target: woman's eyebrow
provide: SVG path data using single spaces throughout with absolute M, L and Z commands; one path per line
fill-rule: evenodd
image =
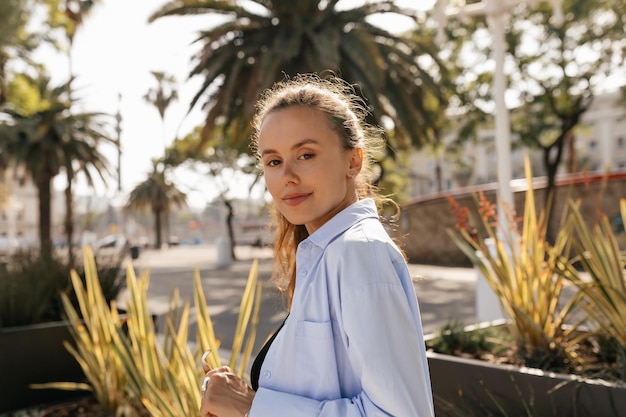
M 311 144 L 318 144 L 318 143 L 315 139 L 307 138 L 295 144 L 290 148 L 293 150 L 294 150 L 303 146 Z
M 298 142 L 291 147 L 291 150 L 294 150 L 306 145 L 314 144 L 318 144 L 318 141 L 317 140 L 308 138 Z M 261 151 L 261 156 L 264 156 L 268 154 L 274 154 L 278 153 L 278 151 L 273 149 L 265 149 Z

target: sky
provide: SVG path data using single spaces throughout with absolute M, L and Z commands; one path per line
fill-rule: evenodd
M 148 24 L 148 16 L 164 4 L 167 0 L 104 0 L 96 5 L 76 35 L 72 52 L 73 72 L 76 76 L 75 87 L 80 101 L 78 107 L 85 111 L 96 111 L 114 115 L 119 111 L 122 119 L 120 136 L 122 147 L 121 172 L 123 193 L 128 193 L 135 185 L 144 180 L 151 169 L 151 160 L 163 156 L 165 145 L 171 144 L 177 135 L 182 136 L 203 122 L 204 115 L 199 106 L 188 114 L 189 104 L 200 87 L 201 79 L 188 79 L 192 56 L 200 46 L 192 43 L 199 31 L 217 23 L 220 17 L 208 16 L 165 17 Z M 150 71 L 160 71 L 176 77 L 179 98 L 166 110 L 164 124 L 155 107 L 144 100 L 144 95 L 158 84 Z M 182 182 L 198 190 L 189 193 L 190 206 L 202 206 L 215 197 L 215 186 L 209 178 L 183 177 Z M 65 82 L 69 73 L 69 65 L 66 55 L 43 52 L 43 57 L 56 84 Z M 408 29 L 408 21 L 399 16 L 391 14 L 381 18 L 379 24 L 389 30 Z M 399 6 L 412 7 L 418 2 L 421 9 L 432 7 L 434 0 L 401 0 L 396 2 Z M 118 181 L 114 178 L 109 181 L 108 190 L 101 186 L 95 190 L 100 194 L 115 195 Z M 109 147 L 102 152 L 110 159 L 113 170 L 117 170 L 117 150 Z M 245 181 L 239 181 L 233 188 L 243 190 L 247 188 Z M 358 0 L 345 0 L 339 5 L 351 6 Z M 59 178 L 55 184 L 57 188 L 63 188 L 63 179 Z M 111 134 L 117 136 L 113 128 Z

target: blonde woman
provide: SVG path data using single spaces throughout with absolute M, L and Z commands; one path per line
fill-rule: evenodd
M 202 415 L 224 417 L 331 417 L 367 416 L 430 417 L 434 415 L 430 382 L 418 303 L 403 254 L 388 235 L 379 219 L 380 204 L 385 200 L 378 196 L 368 180 L 373 159 L 382 146 L 381 134 L 364 123 L 365 107 L 346 83 L 337 78 L 322 79 L 314 75 L 303 75 L 274 85 L 259 101 L 253 124 L 251 144 L 261 163 L 267 188 L 273 199 L 275 230 L 275 273 L 289 297 L 289 316 L 262 349 L 252 368 L 252 388 L 225 367 L 208 371 L 201 407 Z

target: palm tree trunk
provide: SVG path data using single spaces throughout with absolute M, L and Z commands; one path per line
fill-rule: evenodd
M 7 100 L 7 89 L 6 64 L 8 60 L 8 56 L 4 53 L 0 52 L 0 105 L 4 104 Z
M 52 258 L 51 220 L 51 192 L 52 176 L 44 174 L 37 179 L 37 183 L 39 203 L 39 229 L 40 251 L 42 258 Z
M 436 158 L 436 165 L 435 169 L 436 175 L 437 191 L 442 193 L 443 189 L 443 182 L 442 171 L 441 162 L 440 158 Z
M 224 200 L 224 203 L 227 209 L 227 213 L 226 224 L 230 242 L 230 246 L 231 258 L 232 260 L 236 260 L 235 251 L 235 241 L 233 223 L 234 214 L 234 210 L 231 202 L 227 200 Z
M 162 243 L 162 232 L 161 223 L 162 211 L 159 209 L 155 209 L 153 213 L 154 213 L 154 226 L 156 243 L 155 244 L 155 249 L 161 249 Z

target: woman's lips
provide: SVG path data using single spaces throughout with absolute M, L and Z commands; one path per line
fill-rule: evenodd
M 309 194 L 294 194 L 292 195 L 288 195 L 284 197 L 282 199 L 286 205 L 291 206 L 296 206 L 303 202 L 305 200 L 311 195 Z

